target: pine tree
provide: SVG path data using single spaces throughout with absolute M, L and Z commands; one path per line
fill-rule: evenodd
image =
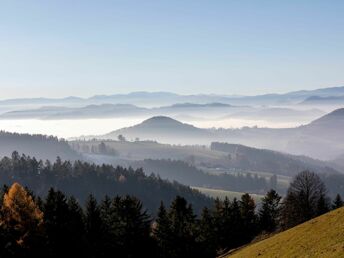
M 66 255 L 66 245 L 68 245 L 67 239 L 68 237 L 67 233 L 69 229 L 68 219 L 69 209 L 67 202 L 66 196 L 60 191 L 55 191 L 52 187 L 49 191 L 45 201 L 44 208 L 44 218 L 46 230 L 48 241 L 49 251 L 48 256 L 53 257 L 60 257 Z
M 320 215 L 324 214 L 330 210 L 330 205 L 328 199 L 323 195 L 321 195 L 317 203 L 317 205 L 316 216 L 320 216 Z
M 70 249 L 69 255 L 74 256 L 83 256 L 85 247 L 85 235 L 84 220 L 84 216 L 83 211 L 79 204 L 74 197 L 70 197 L 67 202 L 68 206 L 68 218 L 66 224 L 67 226 L 65 230 L 65 237 L 67 242 L 66 247 Z
M 332 205 L 332 209 L 336 209 L 344 206 L 344 203 L 340 195 L 341 194 L 337 194 L 334 200 Z
M 177 196 L 172 203 L 168 214 L 171 224 L 171 237 L 173 245 L 170 251 L 170 257 L 195 257 L 196 245 L 196 238 L 195 227 L 196 229 L 195 219 L 196 217 L 193 212 L 192 206 L 188 204 L 184 198 Z
M 91 194 L 86 201 L 85 216 L 85 225 L 87 245 L 88 253 L 88 257 L 106 257 L 105 253 L 106 249 L 103 248 L 106 240 L 104 237 L 105 230 L 103 222 L 101 218 L 101 211 L 99 207 L 95 198 Z
M 173 245 L 171 237 L 171 223 L 164 205 L 162 201 L 161 203 L 158 212 L 156 221 L 153 227 L 153 231 L 157 244 L 159 257 L 164 258 L 169 257 L 169 252 Z
M 216 254 L 217 248 L 217 241 L 216 234 L 214 228 L 215 224 L 214 222 L 214 218 L 211 212 L 208 208 L 204 208 L 202 212 L 200 220 L 198 224 L 198 236 L 197 238 L 198 248 L 201 254 L 202 255 L 198 257 L 210 257 L 208 258 L 216 257 L 217 253 Z
M 258 227 L 257 226 L 257 217 L 255 213 L 255 203 L 252 197 L 247 193 L 246 194 L 242 195 L 240 203 L 241 223 L 242 221 L 241 226 L 242 227 L 241 234 L 242 238 L 241 236 L 242 243 L 245 243 L 251 240 L 256 235 Z
M 153 244 L 150 235 L 150 227 L 151 221 L 149 216 L 143 208 L 142 203 L 134 197 L 126 196 L 125 198 L 117 197 L 112 201 L 111 214 L 111 235 L 118 248 L 118 253 L 120 257 L 137 257 L 144 253 L 148 256 L 150 256 L 153 250 Z
M 270 190 L 265 196 L 262 200 L 261 207 L 259 211 L 259 215 L 260 229 L 264 231 L 271 232 L 275 231 L 277 228 L 279 221 L 281 196 L 274 190 Z
M 106 195 L 104 199 L 102 201 L 100 205 L 100 214 L 102 226 L 102 252 L 104 256 L 105 257 L 110 255 L 114 247 L 114 244 L 112 240 L 112 202 L 110 198 Z

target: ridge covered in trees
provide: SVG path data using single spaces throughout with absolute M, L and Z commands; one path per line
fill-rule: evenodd
M 243 194 L 240 199 L 215 200 L 210 208 L 204 207 L 200 216 L 195 215 L 193 207 L 184 197 L 176 196 L 167 208 L 162 201 L 156 215 L 151 216 L 144 207 L 141 201 L 135 197 L 127 195 L 110 197 L 106 196 L 98 201 L 93 195 L 89 195 L 84 204 L 58 190 L 50 188 L 44 199 L 36 195 L 30 190 L 15 182 L 11 187 L 3 186 L 0 197 L 0 257 L 61 257 L 65 256 L 98 257 L 108 257 L 114 254 L 118 257 L 159 257 L 163 258 L 196 257 L 213 257 L 248 243 L 259 235 L 283 230 L 315 217 L 330 210 L 330 201 L 326 195 L 326 191 L 319 177 L 312 172 L 304 171 L 296 176 L 284 200 L 274 190 L 270 190 L 262 200 L 262 205 L 257 209 L 255 202 L 249 194 Z M 333 209 L 341 207 L 343 203 L 339 194 L 333 202 Z
M 158 177 L 153 174 L 148 176 L 140 169 L 124 168 L 119 166 L 115 167 L 111 165 L 97 165 L 81 161 L 70 162 L 62 160 L 58 157 L 54 163 L 47 161 L 38 160 L 25 155 L 19 155 L 18 152 L 13 152 L 11 157 L 5 157 L 0 160 L 0 183 L 10 185 L 17 182 L 28 187 L 39 196 L 45 196 L 50 188 L 53 187 L 62 191 L 66 194 L 75 196 L 76 199 L 82 203 L 86 200 L 88 194 L 93 194 L 96 199 L 102 199 L 106 195 L 112 196 L 119 195 L 132 195 L 138 197 L 143 203 L 144 207 L 151 212 L 155 212 L 158 208 L 161 201 L 167 202 L 171 202 L 176 195 L 184 196 L 194 207 L 198 214 L 203 207 L 211 205 L 211 199 L 202 194 L 197 191 L 176 182 L 169 182 Z
M 37 134 L 36 135 L 26 134 L 13 133 L 2 131 L 0 131 L 0 156 L 9 156 L 15 150 L 21 153 L 25 153 L 40 159 L 47 160 L 45 159 L 54 160 L 58 156 L 65 160 L 77 160 L 82 158 L 81 155 L 72 149 L 67 141 L 63 139 L 59 139 L 56 137 Z
M 142 161 L 137 161 L 134 163 L 135 167 L 141 167 L 148 172 L 158 172 L 162 178 L 170 180 L 175 180 L 184 184 L 187 185 L 202 187 L 212 187 L 216 186 L 218 188 L 232 191 L 245 192 L 264 193 L 271 188 L 271 180 L 261 177 L 256 174 L 249 174 L 251 173 L 233 175 L 231 174 L 223 174 L 213 175 L 205 172 L 189 164 L 184 161 L 178 160 L 161 159 L 157 160 L 150 159 L 146 159 Z M 277 187 L 277 182 L 274 187 Z

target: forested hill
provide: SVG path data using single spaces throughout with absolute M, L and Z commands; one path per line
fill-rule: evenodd
M 227 153 L 228 157 L 227 162 L 230 167 L 247 170 L 263 171 L 282 175 L 293 176 L 304 170 L 310 170 L 319 173 L 338 174 L 339 172 L 331 167 L 332 164 L 322 161 L 299 155 L 293 155 L 271 150 L 254 148 L 238 144 L 234 144 L 215 142 L 211 142 L 211 150 L 219 151 Z
M 149 176 L 145 175 L 142 169 L 136 169 L 117 167 L 105 164 L 100 166 L 81 161 L 77 161 L 73 163 L 59 159 L 54 163 L 38 161 L 34 158 L 30 158 L 24 155 L 20 156 L 15 151 L 11 158 L 5 157 L 0 160 L 0 183 L 10 185 L 17 182 L 28 187 L 39 196 L 45 196 L 51 187 L 62 191 L 68 195 L 73 195 L 80 203 L 84 203 L 89 194 L 93 194 L 97 199 L 102 199 L 106 195 L 113 197 L 117 195 L 131 195 L 140 199 L 145 207 L 152 213 L 157 211 L 161 201 L 169 203 L 178 195 L 187 199 L 193 206 L 196 212 L 200 213 L 201 209 L 206 206 L 211 206 L 211 199 L 188 187 L 175 182 L 172 183 L 161 179 L 153 175 Z
M 38 135 L 22 134 L 0 131 L 0 156 L 9 156 L 14 151 L 25 154 L 38 159 L 48 160 L 55 160 L 57 156 L 64 160 L 76 160 L 82 158 L 78 153 L 71 149 L 67 141 L 52 136 Z

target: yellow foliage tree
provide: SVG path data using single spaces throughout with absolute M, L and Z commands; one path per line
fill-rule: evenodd
M 25 246 L 27 240 L 30 236 L 38 234 L 42 231 L 43 221 L 43 214 L 34 201 L 31 195 L 18 183 L 14 183 L 10 188 L 8 192 L 4 195 L 2 209 L 2 215 L 1 225 L 7 229 L 12 230 L 16 232 L 16 242 L 20 245 Z

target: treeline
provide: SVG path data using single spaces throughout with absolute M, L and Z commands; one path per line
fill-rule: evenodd
M 314 160 L 308 157 L 292 155 L 265 149 L 259 149 L 238 144 L 233 144 L 216 142 L 212 142 L 210 146 L 211 150 L 219 151 L 227 153 L 227 157 L 225 167 L 230 167 L 248 171 L 252 170 L 257 171 L 263 171 L 275 174 L 290 176 L 294 176 L 301 171 L 307 170 L 311 170 L 317 173 L 337 173 L 339 172 L 328 166 L 325 162 L 321 162 L 318 160 Z
M 39 196 L 45 196 L 50 188 L 53 187 L 62 191 L 69 196 L 73 196 L 82 203 L 86 200 L 88 194 L 93 194 L 97 200 L 103 199 L 105 195 L 113 196 L 118 195 L 132 195 L 137 197 L 143 202 L 144 206 L 152 213 L 157 211 L 161 200 L 167 203 L 171 202 L 176 195 L 184 196 L 193 206 L 197 213 L 200 213 L 203 207 L 211 205 L 211 199 L 188 187 L 175 182 L 168 182 L 154 175 L 148 176 L 144 173 L 142 169 L 136 169 L 119 167 L 114 167 L 111 165 L 97 165 L 79 161 L 72 162 L 68 161 L 64 161 L 59 158 L 54 162 L 38 160 L 25 155 L 20 155 L 14 151 L 11 157 L 5 157 L 0 160 L 0 183 L 10 185 L 15 182 L 17 182 L 28 187 Z
M 259 176 L 256 174 L 250 174 L 250 173 L 234 175 L 230 174 L 222 174 L 214 175 L 206 173 L 183 161 L 179 160 L 162 159 L 158 160 L 146 159 L 142 161 L 133 162 L 134 167 L 142 167 L 144 171 L 159 174 L 163 179 L 175 180 L 181 183 L 194 186 L 216 188 L 233 191 L 244 192 L 264 193 L 268 190 L 277 186 L 277 183 Z
M 232 249 L 248 243 L 259 235 L 285 229 L 303 222 L 328 211 L 343 206 L 343 202 L 339 196 L 333 201 L 332 206 L 326 194 L 326 190 L 320 179 L 316 174 L 306 171 L 299 174 L 294 180 L 284 200 L 274 190 L 270 190 L 263 199 L 261 207 L 257 211 L 255 202 L 248 193 L 243 195 L 240 200 L 215 200 L 211 208 L 204 208 L 200 216 L 196 216 L 192 206 L 183 198 L 177 195 L 167 209 L 162 201 L 156 216 L 150 216 L 137 198 L 129 196 L 104 197 L 99 203 L 91 194 L 87 199 L 85 205 L 81 206 L 74 197 L 68 197 L 58 190 L 50 189 L 45 199 L 34 196 L 32 192 L 16 183 L 9 187 L 3 187 L 0 197 L 0 257 L 61 257 L 65 256 L 88 257 L 150 257 L 154 258 L 213 257 Z
M 119 156 L 119 152 L 115 149 L 108 145 L 103 142 L 101 142 L 98 144 L 94 145 L 80 144 L 77 142 L 72 142 L 70 143 L 72 148 L 73 149 L 80 153 L 97 154 L 115 156 Z
M 2 131 L 0 131 L 0 156 L 6 156 L 11 155 L 14 149 L 21 153 L 29 153 L 30 155 L 40 159 L 44 159 L 54 160 L 58 155 L 63 159 L 74 160 L 81 159 L 81 156 L 69 146 L 68 142 L 63 139 L 59 139 L 56 137 L 52 136 L 24 134 L 13 133 Z

